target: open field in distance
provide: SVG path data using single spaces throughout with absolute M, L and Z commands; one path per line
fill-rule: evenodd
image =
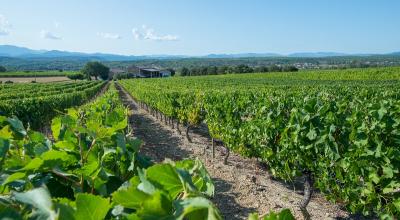
M 11 81 L 15 83 L 29 83 L 33 81 L 44 83 L 49 82 L 54 82 L 67 81 L 71 80 L 67 77 L 65 76 L 52 76 L 48 77 L 8 77 L 0 77 L 0 81 L 2 82 Z

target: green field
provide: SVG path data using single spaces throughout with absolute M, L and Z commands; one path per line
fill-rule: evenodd
M 9 72 L 0 72 L 0 78 L 3 77 L 41 77 L 60 76 L 66 76 L 77 73 L 77 71 L 11 71 Z
M 103 87 L 104 83 L 99 81 L 81 81 L 79 82 L 40 83 L 30 84 L 0 84 L 0 112 L 10 116 L 16 116 L 25 123 L 35 128 L 40 128 L 52 119 L 57 114 L 67 108 L 79 105 L 90 100 Z
M 166 116 L 188 126 L 197 126 L 203 122 L 207 124 L 211 136 L 222 141 L 230 149 L 246 157 L 257 158 L 267 164 L 272 175 L 288 181 L 304 175 L 314 179 L 314 186 L 327 196 L 329 200 L 343 202 L 352 213 L 361 212 L 365 215 L 392 216 L 400 216 L 400 179 L 399 175 L 400 167 L 400 89 L 400 67 L 385 68 L 306 71 L 291 73 L 239 74 L 217 76 L 179 77 L 164 79 L 123 80 L 119 83 L 137 100 L 152 112 L 160 112 Z
M 35 219 L 201 219 L 222 219 L 218 210 L 208 198 L 214 196 L 214 185 L 209 174 L 200 160 L 187 160 L 155 164 L 138 152 L 142 141 L 127 135 L 128 125 L 128 114 L 113 83 L 108 90 L 94 101 L 77 108 L 72 108 L 53 118 L 51 126 L 52 134 L 50 139 L 43 134 L 24 127 L 18 119 L 0 115 L 1 196 L 0 217 L 10 219 L 27 219 L 31 217 Z M 49 92 L 55 89 L 48 86 L 35 85 L 23 89 Z M 75 86 L 70 83 L 53 85 L 58 88 Z M 8 90 L 12 88 L 3 88 L 0 92 Z M 81 83 L 77 86 L 85 85 L 90 83 Z M 285 214 L 291 216 L 288 210 Z M 102 85 L 97 82 L 91 84 Z
M 145 109 L 191 128 L 206 124 L 212 138 L 223 142 L 226 147 L 244 157 L 255 158 L 267 165 L 269 172 L 278 179 L 291 182 L 301 177 L 308 177 L 313 180 L 308 182 L 330 200 L 344 204 L 350 213 L 390 219 L 400 215 L 400 148 L 400 67 L 383 68 L 303 71 L 292 73 L 265 73 L 121 80 L 117 82 Z M 154 163 L 139 152 L 141 142 L 130 135 L 129 117 L 130 113 L 124 106 L 113 82 L 107 84 L 102 81 L 81 81 L 77 82 L 18 84 L 0 84 L 0 161 L 2 200 L 0 204 L 0 215 L 15 219 L 25 219 L 32 215 L 44 219 L 57 216 L 61 219 L 84 219 L 92 217 L 96 219 L 222 219 L 219 211 L 209 199 L 214 196 L 215 187 L 211 177 L 200 160 L 166 161 L 162 163 Z M 34 130 L 46 127 L 51 120 L 51 135 L 47 136 Z M 284 219 L 293 219 L 289 210 L 283 210 Z M 104 86 L 108 88 L 104 93 L 99 93 Z M 42 203 L 35 202 L 39 198 Z

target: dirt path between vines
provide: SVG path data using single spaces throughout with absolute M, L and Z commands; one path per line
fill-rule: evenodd
M 236 154 L 231 153 L 226 166 L 223 163 L 225 151 L 221 146 L 216 148 L 216 156 L 213 162 L 211 158 L 211 140 L 204 129 L 194 129 L 189 133 L 193 143 L 188 142 L 184 133 L 180 134 L 176 130 L 159 121 L 143 109 L 139 108 L 133 99 L 121 88 L 117 84 L 123 103 L 132 110 L 132 114 L 130 118 L 130 122 L 135 136 L 145 142 L 144 143 L 140 152 L 152 158 L 157 162 L 160 162 L 167 158 L 174 160 L 179 160 L 187 158 L 198 158 L 203 161 L 213 179 L 215 186 L 215 198 L 212 199 L 223 215 L 224 219 L 247 219 L 249 213 L 256 212 L 263 215 L 267 213 L 271 210 L 278 211 L 284 208 L 290 208 L 296 219 L 303 219 L 303 216 L 297 204 L 302 200 L 302 191 L 299 189 L 294 190 L 292 185 L 288 184 L 272 179 L 268 173 L 259 168 L 257 170 L 253 160 L 243 158 Z M 315 193 L 307 209 L 312 219 L 352 219 L 358 217 L 351 217 L 337 205 L 332 204 L 326 201 L 322 195 Z M 207 157 L 203 154 L 204 146 L 208 146 Z

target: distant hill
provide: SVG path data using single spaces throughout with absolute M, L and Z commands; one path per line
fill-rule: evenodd
M 254 57 L 282 57 L 283 55 L 275 53 L 240 53 L 238 54 L 211 54 L 201 57 L 208 58 L 237 58 Z
M 108 61 L 127 61 L 150 60 L 158 59 L 162 60 L 167 59 L 199 58 L 211 58 L 209 59 L 218 58 L 248 58 L 252 57 L 257 58 L 280 57 L 316 58 L 346 56 L 371 56 L 375 54 L 351 54 L 332 52 L 312 52 L 292 53 L 288 55 L 284 55 L 275 53 L 249 53 L 227 54 L 210 54 L 203 56 L 167 55 L 151 55 L 139 56 L 129 55 L 131 56 L 113 54 L 99 53 L 88 53 L 53 50 L 35 50 L 23 47 L 8 45 L 0 45 L 0 57 L 6 57 L 26 59 L 47 59 L 76 60 L 85 61 L 89 60 Z M 396 56 L 400 55 L 400 52 L 393 52 L 395 53 L 383 54 L 380 55 L 387 55 Z
M 45 50 L 33 50 L 28 48 L 9 45 L 0 45 L 0 56 L 4 57 L 21 58 L 29 58 L 27 59 L 34 58 L 66 58 L 77 59 L 90 60 L 95 59 L 93 60 L 116 61 L 125 61 L 142 59 L 146 59 L 146 56 L 128 56 L 111 54 L 97 53 L 88 53 L 74 52 L 54 50 L 49 51 Z
M 345 56 L 350 55 L 345 53 L 329 52 L 304 52 L 302 53 L 294 53 L 287 55 L 290 57 L 328 57 L 341 56 Z
M 15 46 L 9 45 L 0 45 L 0 56 L 4 56 L 13 57 L 22 56 L 28 54 L 40 54 L 45 52 L 46 51 L 27 49 L 29 48 Z

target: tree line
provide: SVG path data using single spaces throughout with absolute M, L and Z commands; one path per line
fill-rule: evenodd
M 81 71 L 75 74 L 71 74 L 67 77 L 73 80 L 79 80 L 86 79 L 91 80 L 92 76 L 93 77 L 97 80 L 99 78 L 106 80 L 109 78 L 110 68 L 99 62 L 95 61 L 94 62 L 90 62 L 86 63 L 86 64 Z
M 185 67 L 179 69 L 178 75 L 183 76 L 188 76 L 209 75 L 217 75 L 237 73 L 253 73 L 276 72 L 297 72 L 298 68 L 292 65 L 279 66 L 277 65 L 252 67 L 247 65 L 241 64 L 242 65 L 230 66 L 211 66 L 193 67 L 189 68 Z
M 140 66 L 156 66 L 162 68 L 172 68 L 178 70 L 183 67 L 216 66 L 234 66 L 242 64 L 248 65 L 252 67 L 278 65 L 278 66 L 291 65 L 295 65 L 301 69 L 337 69 L 367 67 L 396 66 L 400 66 L 400 55 L 394 55 L 354 56 L 324 57 L 258 57 L 236 58 L 177 58 L 155 59 L 149 59 L 126 61 L 110 61 L 91 59 L 89 61 L 100 61 L 111 68 L 125 68 L 131 65 Z M 13 58 L 0 56 L 0 66 L 6 67 L 8 71 L 27 71 L 25 70 L 37 71 L 56 70 L 61 69 L 65 71 L 76 71 L 82 69 L 89 60 L 87 58 L 79 57 L 36 58 L 35 59 L 27 58 Z

